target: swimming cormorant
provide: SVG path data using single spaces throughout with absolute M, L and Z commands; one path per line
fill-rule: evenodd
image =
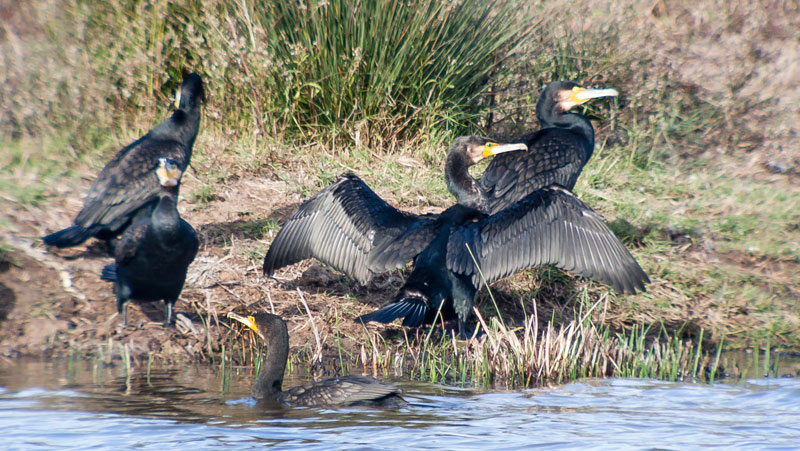
M 152 129 L 144 136 L 120 150 L 104 167 L 90 188 L 84 200 L 83 207 L 74 220 L 72 226 L 43 237 L 44 243 L 61 248 L 75 246 L 93 236 L 108 241 L 121 234 L 128 225 L 143 217 L 149 217 L 159 198 L 160 186 L 154 170 L 160 157 L 166 157 L 176 162 L 180 171 L 185 171 L 190 162 L 193 146 L 198 130 L 204 94 L 202 79 L 196 73 L 186 75 L 180 88 L 177 108 L 170 117 Z
M 131 299 L 146 301 L 164 300 L 166 309 L 165 316 L 165 327 L 171 324 L 173 306 L 182 291 L 188 267 L 195 257 L 199 247 L 199 241 L 193 227 L 180 217 L 177 208 L 177 197 L 182 173 L 177 162 L 161 157 L 156 173 L 161 189 L 156 205 L 149 217 L 141 218 L 127 228 L 123 234 L 113 241 L 113 252 L 116 263 L 103 267 L 101 279 L 114 282 L 117 301 L 118 312 L 123 314 L 123 325 L 127 325 L 127 302 Z
M 327 379 L 282 391 L 282 384 L 289 351 L 289 337 L 286 323 L 278 316 L 267 313 L 258 313 L 247 317 L 231 312 L 227 316 L 248 326 L 264 341 L 266 349 L 263 356 L 259 373 L 252 387 L 252 396 L 258 400 L 271 400 L 292 406 L 320 407 L 336 405 L 360 405 L 394 407 L 405 405 L 398 388 L 370 377 L 362 376 L 348 376 Z

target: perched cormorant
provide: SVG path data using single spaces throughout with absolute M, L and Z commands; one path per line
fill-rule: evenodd
M 101 279 L 114 282 L 117 301 L 118 312 L 123 314 L 123 325 L 127 325 L 127 301 L 131 299 L 146 301 L 164 300 L 166 309 L 165 316 L 165 327 L 171 324 L 173 306 L 182 291 L 188 267 L 195 257 L 199 247 L 199 241 L 193 227 L 180 217 L 177 208 L 177 197 L 182 173 L 177 162 L 161 157 L 156 173 L 161 189 L 156 205 L 149 217 L 139 219 L 125 230 L 123 234 L 113 241 L 113 252 L 116 263 L 103 267 Z
M 460 204 L 475 208 L 487 214 L 495 214 L 509 207 L 535 190 L 556 184 L 571 191 L 583 167 L 592 155 L 594 144 L 594 131 L 589 119 L 578 113 L 570 113 L 569 109 L 595 98 L 615 96 L 619 93 L 613 89 L 587 89 L 569 81 L 556 81 L 548 84 L 542 92 L 537 103 L 536 112 L 541 129 L 525 135 L 516 141 L 526 144 L 529 152 L 513 152 L 495 157 L 489 164 L 479 180 L 474 180 L 466 169 L 476 162 L 474 153 L 470 153 L 465 149 L 454 153 L 453 147 L 465 146 L 476 137 L 462 137 L 455 140 L 447 157 L 445 175 L 448 188 Z M 478 149 L 481 142 L 471 144 L 472 149 Z
M 370 314 L 362 316 L 359 320 L 387 322 L 404 316 L 403 325 L 413 327 L 431 321 L 440 307 L 444 320 L 457 316 L 461 335 L 466 336 L 466 326 L 481 279 L 470 254 L 471 250 L 487 281 L 491 282 L 524 268 L 548 264 L 609 284 L 618 292 L 631 293 L 643 288 L 648 278 L 628 251 L 593 210 L 566 190 L 554 185 L 536 191 L 500 213 L 490 216 L 458 203 L 438 215 L 415 215 L 397 210 L 378 197 L 363 181 L 353 174 L 343 174 L 337 181 L 303 203 L 279 231 L 265 257 L 264 270 L 268 276 L 280 268 L 311 257 L 317 258 L 365 284 L 374 274 L 401 267 L 414 258 L 414 269 L 393 302 Z
M 591 123 L 583 115 L 567 112 L 571 108 L 592 98 L 616 95 L 615 89 L 594 90 L 582 88 L 571 82 L 553 82 L 545 88 L 536 108 L 543 129 L 523 137 L 528 152 L 506 152 L 526 148 L 519 144 L 498 144 L 486 138 L 470 136 L 456 138 L 448 151 L 445 172 L 447 187 L 459 202 L 439 215 L 414 215 L 399 211 L 382 200 L 355 175 L 345 174 L 335 183 L 303 203 L 279 232 L 265 257 L 264 272 L 269 275 L 279 268 L 313 256 L 364 283 L 376 273 L 400 267 L 413 258 L 414 269 L 393 302 L 356 320 L 387 322 L 403 317 L 403 325 L 413 327 L 432 320 L 439 310 L 444 318 L 458 317 L 460 334 L 464 336 L 476 293 L 482 282 L 478 267 L 488 283 L 524 268 L 549 264 L 607 284 L 622 293 L 634 293 L 650 281 L 646 274 L 597 213 L 570 192 L 581 170 L 591 155 L 594 137 Z M 469 174 L 468 168 L 484 158 L 498 154 L 478 181 Z
M 121 234 L 127 226 L 142 217 L 148 217 L 158 201 L 160 189 L 159 182 L 153 170 L 162 156 L 176 161 L 181 172 L 185 171 L 190 162 L 193 144 L 197 135 L 204 96 L 203 84 L 199 75 L 192 73 L 185 76 L 180 89 L 177 108 L 170 117 L 152 129 L 147 134 L 119 151 L 112 160 L 107 163 L 90 188 L 84 200 L 83 206 L 70 227 L 43 237 L 44 243 L 61 248 L 75 246 L 93 236 L 108 241 Z
M 594 280 L 602 281 L 621 293 L 634 293 L 650 281 L 633 257 L 605 224 L 603 218 L 568 191 L 555 184 L 535 191 L 505 210 L 490 216 L 457 204 L 445 211 L 439 218 L 447 224 L 415 259 L 413 270 L 393 301 L 377 310 L 355 319 L 362 322 L 375 321 L 386 323 L 404 317 L 403 325 L 412 327 L 431 322 L 439 310 L 444 321 L 457 316 L 461 337 L 470 336 L 466 324 L 471 315 L 475 296 L 484 279 L 490 283 L 525 268 L 550 264 Z
M 227 316 L 248 326 L 265 342 L 266 350 L 263 356 L 260 371 L 252 387 L 252 396 L 258 400 L 270 400 L 293 406 L 320 407 L 336 405 L 360 405 L 394 407 L 405 405 L 398 388 L 370 377 L 360 376 L 348 376 L 327 379 L 282 391 L 282 384 L 289 351 L 289 337 L 286 323 L 278 316 L 267 313 L 259 313 L 246 317 L 230 312 Z
M 441 224 L 436 215 L 419 216 L 397 210 L 379 197 L 357 176 L 349 173 L 341 175 L 337 181 L 304 202 L 279 231 L 265 256 L 263 268 L 265 274 L 270 275 L 277 269 L 313 257 L 342 271 L 365 285 L 374 274 L 401 267 L 422 251 L 433 238 Z M 480 149 L 466 148 L 456 150 L 473 152 L 476 163 L 482 158 L 515 150 L 524 150 L 526 146 L 517 144 L 498 144 L 482 138 Z

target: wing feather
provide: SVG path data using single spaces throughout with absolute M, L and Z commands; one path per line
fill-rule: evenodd
M 634 258 L 605 224 L 602 217 L 568 191 L 554 185 L 536 191 L 506 210 L 482 220 L 465 224 L 456 229 L 449 239 L 447 261 L 448 268 L 457 273 L 471 276 L 476 286 L 481 280 L 465 245 L 475 250 L 476 257 L 486 279 L 491 282 L 521 269 L 542 264 L 550 264 L 605 283 L 622 293 L 635 293 L 637 288 L 642 291 L 649 279 Z
M 592 145 L 579 135 L 566 129 L 556 128 L 549 128 L 534 132 L 521 138 L 528 146 L 529 150 L 524 152 L 510 152 L 495 156 L 489 164 L 479 182 L 487 196 L 488 214 L 495 214 L 509 207 L 535 191 L 555 183 L 567 189 L 572 189 L 583 167 L 590 157 Z
M 337 181 L 304 202 L 279 231 L 266 254 L 263 267 L 266 274 L 272 274 L 277 269 L 313 257 L 341 271 L 362 283 L 368 282 L 375 273 L 401 267 L 424 249 L 434 236 L 435 220 L 429 216 L 420 216 L 402 212 L 391 206 L 374 193 L 358 176 L 349 173 L 341 175 Z
M 304 406 L 313 407 L 333 405 L 346 405 L 374 401 L 393 395 L 399 395 L 400 391 L 397 387 L 390 385 L 369 377 L 353 375 L 323 380 L 301 386 L 293 387 L 281 393 L 280 400 L 294 406 Z
M 84 200 L 84 204 L 73 223 L 87 228 L 118 225 L 125 222 L 130 215 L 140 208 L 157 200 L 161 188 L 155 170 L 158 164 L 158 159 L 162 157 L 173 159 L 183 172 L 188 165 L 191 152 L 182 144 L 176 140 L 154 139 L 148 135 L 121 150 L 103 169 L 90 188 Z

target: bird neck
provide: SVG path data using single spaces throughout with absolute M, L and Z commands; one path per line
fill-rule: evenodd
M 480 188 L 478 181 L 473 178 L 469 173 L 469 167 L 473 164 L 464 152 L 449 151 L 447 156 L 445 170 L 445 180 L 449 191 L 456 199 L 459 204 L 472 208 L 479 209 L 485 198 L 485 194 Z
M 199 106 L 185 109 L 183 107 L 174 111 L 171 120 L 176 126 L 179 126 L 179 141 L 187 147 L 187 150 L 190 154 L 199 129 L 199 124 L 201 116 L 201 111 Z
M 174 187 L 162 187 L 158 203 L 152 213 L 151 220 L 154 228 L 163 239 L 168 239 L 180 229 L 180 217 L 177 208 L 177 202 L 178 186 Z
M 536 113 L 540 124 L 540 129 L 551 128 L 559 128 L 568 130 L 584 138 L 589 144 L 587 159 L 591 156 L 594 144 L 594 131 L 590 120 L 584 115 L 577 113 L 558 113 L 551 110 L 549 111 L 545 110 L 542 114 Z
M 252 396 L 257 399 L 270 398 L 275 398 L 281 393 L 282 389 L 283 376 L 285 371 L 289 348 L 288 339 L 288 332 L 284 331 L 282 333 L 270 340 L 266 345 L 266 350 L 262 356 L 261 370 L 252 388 Z
M 198 133 L 201 114 L 200 107 L 192 107 L 185 109 L 181 108 L 174 110 L 173 114 L 167 119 L 151 130 L 149 134 L 152 138 L 174 140 L 185 146 L 186 155 L 185 162 L 190 160 L 194 142 Z M 184 164 L 189 164 L 181 162 L 181 169 L 185 170 Z

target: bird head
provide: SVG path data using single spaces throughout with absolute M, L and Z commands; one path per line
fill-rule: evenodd
M 164 187 L 173 187 L 179 184 L 182 173 L 178 166 L 177 162 L 171 159 L 161 157 L 159 160 L 158 166 L 156 170 L 160 185 Z
M 483 159 L 510 151 L 527 150 L 527 146 L 523 143 L 498 143 L 487 138 L 475 136 L 463 136 L 455 139 L 450 148 L 450 152 L 461 152 L 465 154 L 472 164 L 476 164 Z
M 176 91 L 175 98 L 175 109 L 181 109 L 185 110 L 193 106 L 197 103 L 203 103 L 205 100 L 205 92 L 202 80 L 200 76 L 193 72 L 185 75 L 180 88 Z
M 237 314 L 233 312 L 228 312 L 227 317 L 243 324 L 253 331 L 263 340 L 268 344 L 276 338 L 282 335 L 288 338 L 288 333 L 286 323 L 279 316 L 268 313 L 256 313 L 252 315 L 245 316 Z
M 565 112 L 594 98 L 611 97 L 619 95 L 618 91 L 614 89 L 600 89 L 586 88 L 581 86 L 576 83 L 567 81 L 552 82 L 544 91 L 554 90 L 555 103 L 558 110 Z M 547 92 L 543 92 L 543 96 L 547 95 Z

